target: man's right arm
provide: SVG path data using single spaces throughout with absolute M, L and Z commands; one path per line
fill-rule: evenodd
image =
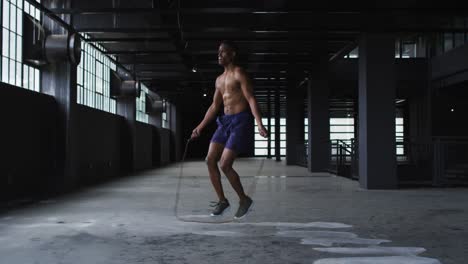
M 193 130 L 192 134 L 192 138 L 194 138 L 200 136 L 201 132 L 216 116 L 219 111 L 222 104 L 222 96 L 218 89 L 216 88 L 211 106 L 208 109 L 204 117 L 204 118 L 198 126 Z

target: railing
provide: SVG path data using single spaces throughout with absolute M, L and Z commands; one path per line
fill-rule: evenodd
M 403 146 L 404 155 L 397 155 L 397 172 L 400 185 L 412 185 L 410 184 L 439 186 L 464 185 L 468 184 L 468 138 L 464 137 L 434 137 L 425 139 L 404 137 L 400 142 L 397 142 L 397 146 Z
M 359 168 L 358 164 L 359 160 L 359 156 L 358 153 L 359 153 L 358 149 L 359 145 L 357 140 L 353 138 L 354 139 L 351 139 L 352 148 L 351 165 L 351 178 L 357 180 L 359 179 Z
M 433 173 L 433 165 L 434 149 L 432 139 L 426 139 L 405 137 L 403 138 L 397 138 L 396 147 L 402 149 L 403 153 L 399 155 L 396 155 L 397 163 L 397 174 L 400 185 L 432 185 Z
M 443 137 L 421 138 L 401 137 L 396 140 L 396 146 L 397 175 L 400 186 L 409 185 L 453 186 L 468 185 L 468 137 Z M 330 140 L 331 151 L 329 171 L 337 175 L 354 179 L 359 179 L 359 167 L 358 142 L 354 139 L 349 140 Z
M 297 165 L 305 167 L 307 167 L 308 161 L 307 162 L 308 152 L 308 141 L 305 141 L 305 142 L 301 144 L 297 144 L 296 147 L 295 151 L 296 157 L 296 161 Z
M 464 137 L 437 137 L 432 141 L 434 142 L 433 171 L 433 186 L 468 185 L 468 138 Z
M 351 139 L 352 140 L 331 140 L 330 143 L 331 148 L 330 163 L 330 169 L 329 171 L 338 175 L 355 179 L 357 178 L 357 155 L 355 140 Z
M 445 186 L 451 186 L 468 185 L 468 137 L 434 137 L 424 139 L 420 138 L 403 137 L 397 138 L 396 147 L 398 154 L 396 155 L 397 163 L 397 173 L 400 185 L 407 185 L 412 184 L 420 185 Z M 353 140 L 349 143 L 338 140 L 332 141 L 332 155 L 331 159 L 334 167 L 334 172 L 342 176 L 358 179 L 358 162 L 359 158 L 357 141 Z

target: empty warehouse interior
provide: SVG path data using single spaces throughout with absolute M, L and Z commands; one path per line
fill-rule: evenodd
M 326 4 L 303 1 L 269 0 L 204 0 L 194 1 L 172 0 L 1 0 L 0 128 L 0 263 L 295 263 L 332 264 L 463 264 L 468 256 L 468 126 L 465 118 L 468 110 L 468 10 L 448 3 L 438 6 L 411 0 L 362 4 L 340 1 Z M 209 215 L 218 204 L 207 150 L 227 114 L 222 108 L 195 139 L 194 132 L 221 91 L 225 108 L 231 95 L 217 85 L 226 72 L 221 62 L 220 44 L 234 43 L 236 64 L 244 70 L 260 113 L 261 126 L 255 118 L 242 132 L 252 136 L 241 139 L 246 151 L 238 154 L 232 167 L 237 172 L 246 194 L 255 202 L 241 220 L 234 217 L 242 204 L 238 190 L 231 186 L 230 167 L 224 166 L 224 156 L 215 162 L 230 207 L 220 216 Z M 243 82 L 238 81 L 238 93 L 248 99 Z M 261 136 L 262 126 L 269 132 L 267 137 Z

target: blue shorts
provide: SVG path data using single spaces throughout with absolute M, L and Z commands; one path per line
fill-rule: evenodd
M 249 110 L 235 114 L 219 116 L 216 120 L 218 127 L 212 137 L 211 142 L 219 143 L 225 145 L 225 147 L 234 151 L 238 154 L 248 152 L 254 135 L 254 120 L 253 116 Z

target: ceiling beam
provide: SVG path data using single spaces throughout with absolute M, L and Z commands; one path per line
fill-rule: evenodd
M 171 41 L 171 39 L 167 37 L 119 37 L 121 38 L 113 37 L 91 37 L 86 39 L 86 42 L 99 43 L 109 43 L 132 42 L 164 42 Z M 252 38 L 232 38 L 235 42 L 239 44 L 246 43 L 252 44 L 285 43 L 289 43 L 290 39 L 283 37 L 256 38 L 250 37 Z M 221 38 L 217 37 L 213 37 L 186 37 L 184 40 L 194 42 L 219 42 Z M 304 38 L 300 38 L 301 42 L 300 44 L 304 43 L 311 44 L 315 43 L 318 39 L 304 36 Z M 334 39 L 330 38 L 326 41 L 329 43 L 345 43 L 349 42 L 349 38 L 343 39 Z
M 444 7 L 432 7 L 427 5 L 424 7 L 379 8 L 334 8 L 330 7 L 326 8 L 300 9 L 283 9 L 275 9 L 239 8 L 232 7 L 220 8 L 180 8 L 164 9 L 152 8 L 151 6 L 134 8 L 114 8 L 110 7 L 98 8 L 51 8 L 50 11 L 55 14 L 91 15 L 98 14 L 149 14 L 153 13 L 162 14 L 198 14 L 202 15 L 211 14 L 247 14 L 264 16 L 267 15 L 297 15 L 301 14 L 308 15 L 320 14 L 335 15 L 359 15 L 363 13 L 385 14 L 404 15 L 437 15 L 441 16 L 454 15 L 464 15 L 468 14 L 468 8 Z
M 114 51 L 110 50 L 103 52 L 104 54 L 113 55 L 145 55 L 164 54 L 179 54 L 177 50 L 172 49 L 170 50 L 130 50 Z M 125 64 L 129 64 L 127 63 L 122 63 Z
M 240 23 L 239 27 L 213 27 L 201 25 L 193 26 L 184 26 L 184 32 L 208 32 L 250 34 L 277 34 L 298 33 L 309 34 L 313 32 L 322 31 L 333 33 L 344 33 L 346 32 L 356 34 L 362 32 L 373 31 L 393 33 L 468 33 L 468 28 L 458 28 L 439 26 L 404 26 L 367 25 L 357 26 L 347 25 L 337 26 L 315 25 L 304 25 L 300 27 L 277 26 L 250 28 L 250 25 L 241 25 Z M 139 27 L 121 27 L 117 28 L 103 27 L 78 27 L 76 30 L 82 33 L 86 33 L 90 34 L 95 33 L 140 33 L 163 32 L 171 30 L 177 30 L 178 26 L 167 25 L 163 26 Z
M 126 50 L 114 51 L 110 50 L 103 52 L 104 54 L 117 55 L 143 55 L 164 54 L 180 54 L 174 50 Z M 276 56 L 274 55 L 282 56 L 286 56 L 290 54 L 288 52 L 276 51 L 269 51 L 267 50 L 263 52 L 246 52 L 248 56 Z M 214 50 L 199 50 L 187 51 L 187 53 L 195 54 L 200 55 L 212 55 L 216 56 L 218 50 L 212 49 Z M 299 52 L 295 54 L 302 56 L 308 56 L 313 55 L 313 53 L 307 52 Z
M 308 32 L 318 30 L 326 30 L 325 26 L 303 24 L 303 25 L 294 27 L 282 25 L 259 26 L 253 27 L 249 25 L 241 23 L 234 27 L 231 26 L 227 27 L 201 24 L 197 25 L 184 25 L 183 30 L 186 32 L 211 32 L 224 33 L 228 32 L 243 33 L 248 32 L 261 34 L 264 33 L 278 33 L 301 32 Z M 127 24 L 129 25 L 119 27 L 99 26 L 87 27 L 79 26 L 75 27 L 77 31 L 87 33 L 139 33 L 162 32 L 173 30 L 179 30 L 179 25 L 151 25 Z M 349 26 L 337 27 L 337 29 L 347 31 L 352 30 L 356 31 L 360 28 Z
M 243 8 L 175 8 L 169 9 L 145 8 L 110 8 L 52 8 L 51 11 L 56 14 L 90 15 L 99 14 L 142 14 L 144 13 L 149 14 L 153 13 L 162 14 L 198 14 L 202 15 L 211 14 L 241 14 L 264 15 L 286 15 L 290 14 L 294 15 L 303 14 L 307 15 L 310 14 L 360 14 L 360 10 L 340 10 L 330 11 L 326 9 L 315 8 L 308 10 L 303 10 L 267 9 Z
M 109 37 L 111 38 L 101 37 L 90 37 L 84 40 L 87 42 L 96 43 L 111 43 L 132 42 L 164 42 L 173 41 L 168 37 L 127 37 L 115 38 Z

